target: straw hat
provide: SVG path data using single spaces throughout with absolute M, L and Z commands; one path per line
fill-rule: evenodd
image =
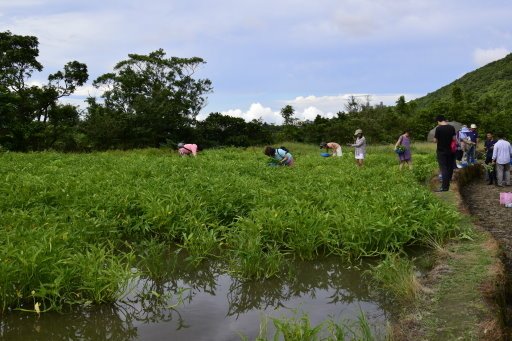
M 357 129 L 354 134 L 355 135 L 361 134 L 364 132 L 360 129 Z

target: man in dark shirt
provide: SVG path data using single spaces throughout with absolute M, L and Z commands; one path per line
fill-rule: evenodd
M 494 166 L 492 162 L 492 157 L 494 148 L 494 144 L 498 141 L 492 136 L 494 135 L 490 132 L 489 131 L 486 135 L 486 139 L 484 143 L 484 146 L 486 154 L 485 164 L 487 165 L 488 184 L 492 186 L 493 182 L 497 184 L 496 172 L 495 171 Z
M 468 163 L 473 164 L 476 162 L 476 148 L 479 140 L 479 136 L 477 130 L 476 131 L 477 127 L 476 124 L 471 124 L 469 133 L 467 134 L 471 141 L 471 145 L 468 152 Z
M 456 134 L 455 128 L 447 123 L 446 119 L 443 115 L 439 115 L 436 119 L 438 125 L 436 128 L 434 137 L 437 144 L 437 158 L 442 177 L 442 185 L 438 192 L 449 191 L 450 182 L 453 174 L 455 154 L 451 151 L 451 144 Z

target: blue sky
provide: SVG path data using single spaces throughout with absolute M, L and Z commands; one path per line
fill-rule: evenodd
M 0 31 L 8 30 L 15 34 L 37 36 L 40 43 L 40 61 L 45 67 L 44 73 L 33 76 L 34 82 L 45 80 L 47 75 L 61 69 L 66 62 L 76 60 L 88 64 L 90 82 L 67 101 L 81 105 L 86 95 L 100 95 L 90 84 L 95 78 L 110 71 L 117 62 L 126 59 L 129 53 L 146 54 L 162 47 L 169 56 L 189 57 L 198 56 L 207 62 L 197 75 L 213 81 L 214 92 L 208 95 L 208 103 L 199 116 L 204 118 L 211 112 L 220 112 L 249 120 L 260 117 L 267 122 L 281 123 L 280 109 L 288 104 L 296 108 L 296 116 L 301 119 L 312 119 L 318 114 L 329 117 L 342 110 L 349 95 L 370 95 L 371 103 L 393 104 L 401 94 L 410 99 L 427 94 L 477 68 L 506 55 L 512 50 L 512 2 L 503 0 L 476 1 L 472 0 L 295 0 L 249 1 L 219 0 L 148 0 L 144 1 L 112 0 L 69 1 L 65 0 L 0 0 Z

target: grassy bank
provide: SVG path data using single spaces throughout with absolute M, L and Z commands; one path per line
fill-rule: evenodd
M 0 301 L 3 312 L 9 308 L 33 309 L 34 304 L 41 302 L 41 309 L 59 309 L 67 304 L 115 301 L 124 290 L 139 250 L 145 243 L 181 246 L 192 265 L 210 257 L 222 257 L 228 260 L 230 272 L 242 278 L 263 278 L 278 275 L 290 258 L 311 259 L 329 254 L 350 258 L 381 255 L 400 251 L 408 245 L 428 245 L 430 240 L 443 240 L 460 232 L 460 217 L 456 210 L 436 198 L 420 183 L 428 178 L 436 165 L 429 146 L 426 153 L 416 149 L 414 171 L 398 171 L 396 156 L 390 146 L 371 148 L 364 169 L 357 169 L 346 147 L 344 158 L 321 158 L 317 147 L 298 144 L 288 144 L 297 161 L 294 168 L 266 167 L 267 160 L 260 148 L 211 150 L 195 158 L 184 158 L 165 150 L 149 150 L 84 154 L 32 153 L 28 154 L 0 153 L 0 231 L 3 237 L 0 243 Z
M 504 269 L 500 259 L 500 251 L 497 243 L 489 233 L 474 225 L 469 216 L 465 216 L 460 222 L 469 230 L 462 238 L 452 240 L 447 243 L 433 243 L 432 266 L 423 278 L 417 278 L 419 289 L 413 301 L 403 305 L 403 312 L 397 320 L 393 334 L 395 340 L 500 340 L 504 338 L 501 313 L 502 309 L 504 284 Z M 464 207 L 456 184 L 454 190 L 438 196 L 441 200 L 464 212 Z M 465 184 L 473 176 L 480 176 L 480 171 L 476 168 L 464 170 L 462 174 L 458 174 L 459 183 Z

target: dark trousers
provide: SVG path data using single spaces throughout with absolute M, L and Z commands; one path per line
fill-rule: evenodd
M 442 177 L 442 184 L 441 189 L 448 190 L 450 186 L 450 182 L 453 174 L 454 166 L 454 162 L 455 156 L 452 152 L 440 153 L 438 151 L 437 156 L 438 163 L 441 171 Z
M 492 170 L 488 170 L 487 172 L 489 184 L 492 184 L 493 182 L 497 185 L 497 181 L 496 168 L 494 164 Z M 492 164 L 492 156 L 487 156 L 485 162 L 486 165 Z

